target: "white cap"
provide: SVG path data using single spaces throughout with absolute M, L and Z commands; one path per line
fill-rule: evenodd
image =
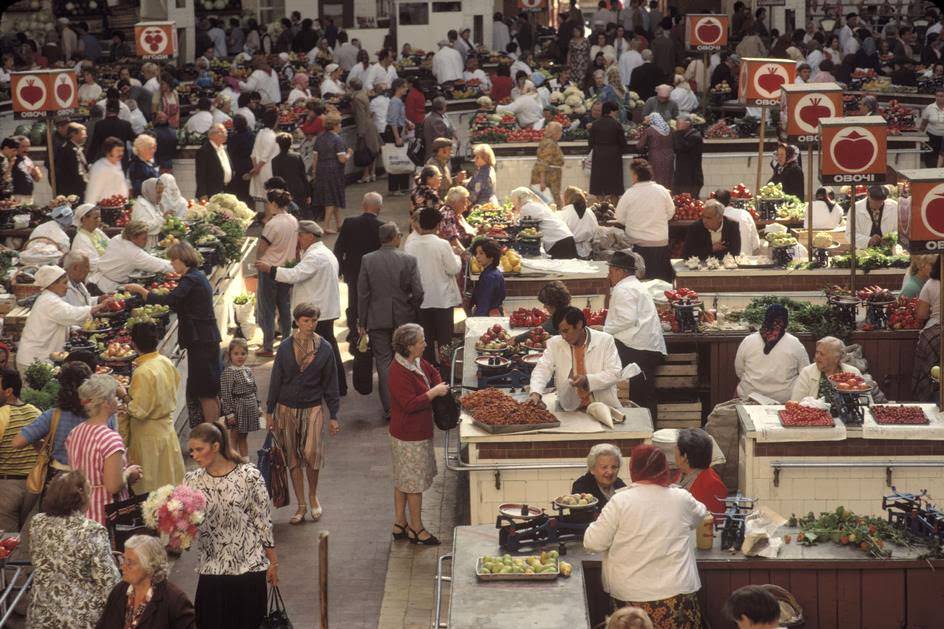
M 339 65 L 335 63 L 330 63 L 325 69 L 325 73 L 326 75 L 330 75 L 334 72 L 339 69 Z
M 96 204 L 86 203 L 77 207 L 74 213 L 74 218 L 73 223 L 77 226 L 81 224 L 81 220 L 91 211 L 95 209 L 98 206 Z
M 34 276 L 35 284 L 39 286 L 41 289 L 45 289 L 54 283 L 66 274 L 65 270 L 58 266 L 52 265 L 47 265 L 39 268 Z

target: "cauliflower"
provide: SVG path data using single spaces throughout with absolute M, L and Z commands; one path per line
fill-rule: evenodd
M 578 115 L 583 115 L 587 112 L 587 108 L 582 104 L 573 109 L 573 113 L 577 114 Z
M 565 89 L 564 93 L 565 99 L 570 96 L 576 95 L 582 97 L 582 92 L 579 88 L 574 85 L 570 85 Z
M 583 100 L 579 95 L 571 95 L 566 97 L 564 103 L 574 108 L 583 105 Z
M 629 94 L 629 98 L 632 100 L 641 100 L 641 99 L 638 93 L 634 91 L 630 91 Z
M 557 107 L 558 112 L 562 114 L 567 115 L 572 114 L 573 110 L 569 105 L 563 104 Z
M 563 93 L 559 91 L 555 91 L 550 94 L 549 99 L 550 104 L 559 104 L 563 103 L 565 98 Z

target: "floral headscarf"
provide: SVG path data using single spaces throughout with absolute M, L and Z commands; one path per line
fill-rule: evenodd
M 670 128 L 660 113 L 654 112 L 648 115 L 650 126 L 656 130 L 661 136 L 667 136 L 670 132 Z

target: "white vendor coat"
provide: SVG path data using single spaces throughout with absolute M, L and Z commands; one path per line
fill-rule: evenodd
M 807 351 L 797 338 L 787 332 L 767 355 L 763 351 L 765 343 L 758 331 L 747 336 L 741 343 L 737 351 L 734 365 L 736 374 L 740 380 L 736 390 L 739 397 L 747 397 L 752 393 L 759 393 L 783 403 L 791 399 L 793 386 L 802 369 L 810 364 Z
M 323 242 L 319 241 L 314 243 L 306 250 L 297 264 L 290 268 L 279 267 L 276 272 L 276 281 L 293 285 L 291 304 L 293 310 L 299 303 L 310 303 L 318 306 L 321 312 L 319 320 L 334 320 L 340 317 L 339 264 L 333 253 Z
M 72 241 L 71 251 L 84 253 L 88 257 L 90 265 L 90 269 L 95 269 L 101 256 L 94 244 L 90 234 L 79 227 Z M 107 237 L 102 230 L 96 229 L 96 235 L 99 235 L 107 240 Z
M 617 393 L 617 385 L 621 375 L 621 363 L 613 337 L 606 333 L 587 328 L 588 340 L 585 355 L 585 364 L 589 388 L 592 400 L 616 409 L 623 408 Z M 568 382 L 574 372 L 573 350 L 563 337 L 555 336 L 547 341 L 545 351 L 532 372 L 530 382 L 530 392 L 543 395 L 546 391 L 548 383 L 553 375 L 560 407 L 566 411 L 573 411 L 579 408 L 581 401 L 576 389 Z
M 125 239 L 120 233 L 111 239 L 105 252 L 98 260 L 97 268 L 90 274 L 88 281 L 95 283 L 102 292 L 112 292 L 121 284 L 128 282 L 130 275 L 135 271 L 143 271 L 157 273 L 173 273 L 173 267 L 169 261 L 154 256 L 135 244 Z
M 455 277 L 461 271 L 461 260 L 454 252 L 449 242 L 441 238 L 436 234 L 421 234 L 413 232 L 408 238 L 403 250 L 417 259 L 417 264 L 423 289 L 423 301 L 420 308 L 453 308 L 461 303 L 461 297 Z
M 103 199 L 116 195 L 129 196 L 129 187 L 120 163 L 114 164 L 103 157 L 99 159 L 90 167 L 87 187 L 85 193 L 84 202 L 96 204 Z
M 821 373 L 818 367 L 814 362 L 805 367 L 801 370 L 797 379 L 793 386 L 790 400 L 795 401 L 800 401 L 806 397 L 819 398 L 819 386 Z M 855 367 L 848 364 L 842 363 L 840 366 L 842 372 L 846 372 L 861 376 L 861 372 Z
M 666 355 L 667 351 L 660 319 L 652 297 L 644 285 L 634 276 L 629 276 L 623 279 L 612 288 L 608 311 L 603 330 L 630 349 L 656 351 Z
M 80 325 L 91 316 L 91 306 L 77 307 L 69 304 L 62 298 L 48 290 L 43 290 L 36 299 L 26 320 L 16 355 L 16 364 L 19 371 L 25 374 L 25 369 L 36 359 L 49 362 L 51 353 L 61 351 L 66 341 L 70 327 Z
M 588 258 L 592 252 L 592 244 L 598 228 L 598 222 L 595 214 L 591 209 L 587 208 L 584 213 L 583 217 L 578 217 L 577 212 L 572 204 L 566 206 L 560 211 L 560 215 L 568 228 L 573 234 L 578 256 L 584 258 Z
M 864 248 L 868 246 L 869 235 L 872 229 L 873 223 L 871 216 L 867 208 L 867 199 L 863 199 L 855 203 L 854 207 L 856 224 L 855 242 L 857 248 Z M 898 205 L 895 200 L 886 199 L 881 219 L 880 230 L 883 235 L 898 231 Z M 851 242 L 852 235 L 852 221 L 850 216 L 846 224 L 846 238 Z
M 558 241 L 574 236 L 561 214 L 553 211 L 543 203 L 532 201 L 522 206 L 520 213 L 522 218 L 541 221 L 539 228 L 542 234 L 542 241 L 545 251 L 550 250 Z
M 741 241 L 741 255 L 754 255 L 757 250 L 760 246 L 760 239 L 754 219 L 747 210 L 736 208 L 731 206 L 727 206 L 724 211 L 724 217 L 729 218 L 738 222 Z
M 29 240 L 35 240 L 41 238 L 52 240 L 63 253 L 70 251 L 70 246 L 69 237 L 56 220 L 49 220 L 39 225 L 30 233 Z M 37 242 L 44 242 L 46 241 L 40 240 Z
M 462 55 L 459 51 L 449 45 L 442 48 L 434 54 L 432 62 L 432 72 L 438 83 L 442 84 L 449 81 L 461 80 L 463 77 L 464 65 Z

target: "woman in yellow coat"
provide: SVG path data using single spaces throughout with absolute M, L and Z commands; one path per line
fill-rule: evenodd
M 165 485 L 176 485 L 182 482 L 185 471 L 178 438 L 174 427 L 173 414 L 176 409 L 177 390 L 181 376 L 169 359 L 157 352 L 158 332 L 154 323 L 138 323 L 131 329 L 131 338 L 136 350 L 141 354 L 136 362 L 130 386 L 130 401 L 127 414 L 119 424 L 119 431 L 127 446 L 129 462 L 140 465 L 143 472 L 142 478 L 132 487 L 136 494 L 146 493 Z
M 563 129 L 559 122 L 551 121 L 545 129 L 544 136 L 537 148 L 537 159 L 531 173 L 531 184 L 540 186 L 549 189 L 553 201 L 559 209 L 563 207 L 561 200 L 561 193 L 562 171 L 564 163 L 564 156 L 558 144 L 562 137 Z

